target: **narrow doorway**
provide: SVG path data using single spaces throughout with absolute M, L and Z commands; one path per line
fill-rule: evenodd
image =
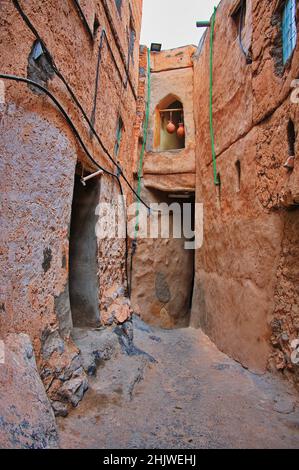
M 151 236 L 138 239 L 137 249 L 134 258 L 132 278 L 132 303 L 139 307 L 141 318 L 150 325 L 168 329 L 189 327 L 190 321 L 194 283 L 194 273 L 195 253 L 192 245 L 195 222 L 195 204 L 194 195 L 190 193 L 169 194 L 156 190 L 144 190 L 147 198 L 157 205 L 152 213 L 148 223 L 153 223 L 152 228 L 156 227 Z M 183 206 L 187 206 L 185 219 L 183 224 L 182 216 L 185 211 Z M 157 211 L 161 212 L 160 216 L 154 215 Z M 153 222 L 158 216 L 158 223 Z
M 99 300 L 98 296 L 99 288 L 98 283 L 97 242 L 95 227 L 97 222 L 96 209 L 99 202 L 100 190 L 100 182 L 98 179 L 90 180 L 85 187 L 81 184 L 80 176 L 75 175 L 70 232 L 69 261 L 69 284 L 70 300 L 73 323 L 74 327 L 92 327 L 99 326 L 100 322 Z

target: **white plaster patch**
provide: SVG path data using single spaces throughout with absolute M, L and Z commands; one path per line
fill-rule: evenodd
M 5 104 L 5 84 L 3 80 L 0 80 L 0 105 L 3 104 Z
M 0 340 L 0 365 L 5 363 L 5 348 L 4 341 Z

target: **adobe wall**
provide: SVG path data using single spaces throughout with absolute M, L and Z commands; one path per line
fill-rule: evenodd
M 182 201 L 170 199 L 167 193 L 149 190 L 143 187 L 142 192 L 143 199 L 150 203 L 159 205 L 163 212 L 164 227 L 169 227 L 169 236 L 163 238 L 160 233 L 154 238 L 143 236 L 138 232 L 137 247 L 133 259 L 132 286 L 132 305 L 144 321 L 152 325 L 167 328 L 189 327 L 190 309 L 192 294 L 194 262 L 193 251 L 184 249 L 186 240 L 183 235 L 177 238 L 173 237 L 173 213 L 174 205 Z M 156 214 L 154 212 L 158 206 L 153 207 L 150 218 L 145 208 L 145 219 L 147 218 L 149 228 L 154 226 Z M 168 204 L 169 210 L 169 216 L 161 204 Z M 143 231 L 142 219 L 140 215 L 140 227 Z M 161 216 L 158 217 L 159 223 L 161 225 Z
M 145 188 L 174 192 L 185 190 L 194 190 L 195 184 L 195 146 L 194 137 L 195 133 L 193 111 L 193 70 L 192 57 L 196 47 L 190 46 L 180 48 L 151 53 L 151 84 L 150 111 L 147 144 L 143 168 Z M 159 148 L 156 135 L 159 131 L 157 127 L 157 109 L 160 103 L 165 102 L 166 109 L 170 103 L 167 101 L 169 94 L 180 101 L 184 109 L 184 122 L 186 135 L 185 140 L 185 149 L 164 151 Z
M 49 396 L 53 401 L 74 402 L 74 395 L 82 395 L 86 387 L 86 377 L 80 364 L 79 351 L 70 339 L 73 322 L 69 299 L 69 241 L 75 172 L 87 174 L 97 169 L 87 158 L 66 121 L 47 96 L 23 84 L 5 80 L 5 103 L 0 105 L 0 125 L 1 133 L 0 148 L 3 183 L 1 187 L 1 241 L 0 332 L 1 338 L 12 332 L 24 332 L 29 334 L 34 346 L 39 369 Z M 120 112 L 124 127 L 118 160 L 132 183 L 132 164 L 135 145 L 135 123 L 142 0 L 123 2 L 120 16 L 114 2 L 88 0 L 80 3 L 83 15 L 79 15 L 74 1 L 54 2 L 41 2 L 30 0 L 20 4 L 53 56 L 57 66 L 63 74 L 90 118 L 96 101 L 95 128 L 109 152 L 113 155 L 116 138 L 117 121 Z M 94 325 L 125 321 L 130 313 L 129 307 L 121 308 L 120 319 L 112 308 L 114 292 L 121 289 L 124 302 L 127 304 L 125 274 L 125 240 L 98 240 L 95 254 L 97 263 L 96 282 L 100 316 Z M 35 38 L 9 0 L 0 3 L 0 69 L 2 73 L 26 77 L 29 72 L 31 78 L 37 77 L 33 59 L 29 58 Z M 44 84 L 59 100 L 69 115 L 89 150 L 99 164 L 111 171 L 115 170 L 96 141 L 63 84 L 50 70 Z M 112 176 L 104 175 L 98 179 L 100 201 L 113 202 L 119 195 L 119 187 Z M 98 93 L 95 97 L 97 65 L 101 34 L 104 27 L 109 41 L 103 41 L 99 73 Z M 136 34 L 135 47 L 128 67 L 130 15 Z M 132 197 L 124 184 L 124 190 L 130 201 Z
M 188 192 L 193 195 L 195 187 L 195 132 L 193 112 L 193 66 L 192 57 L 196 47 L 188 46 L 180 48 L 150 53 L 151 74 L 150 112 L 146 148 L 143 162 L 142 175 L 142 197 L 148 203 L 159 204 L 163 203 L 172 204 L 179 200 L 168 198 L 170 194 L 175 195 Z M 173 238 L 171 230 L 168 238 L 161 238 L 161 234 L 155 239 L 138 237 L 136 253 L 133 258 L 132 287 L 132 304 L 146 322 L 164 328 L 185 327 L 189 324 L 193 277 L 193 252 L 185 249 L 185 237 Z M 157 127 L 157 108 L 162 101 L 166 108 L 174 99 L 167 100 L 170 95 L 176 99 L 180 100 L 184 108 L 184 120 L 186 131 L 185 149 L 163 151 L 155 145 Z M 139 102 L 138 115 L 140 121 L 144 120 L 147 95 L 147 47 L 141 46 L 140 61 Z M 141 146 L 140 142 L 134 168 L 138 169 Z M 172 222 L 172 215 L 170 215 L 170 226 Z
M 298 167 L 289 173 L 283 166 L 289 155 L 287 129 L 289 118 L 293 120 L 298 136 L 298 105 L 290 103 L 291 81 L 299 75 L 299 51 L 298 44 L 290 63 L 283 70 L 281 58 L 280 35 L 277 7 L 278 2 L 247 1 L 246 21 L 243 36 L 244 45 L 251 48 L 253 63 L 248 65 L 240 48 L 237 33 L 231 14 L 236 4 L 223 0 L 217 10 L 215 29 L 214 56 L 213 113 L 218 172 L 221 179 L 221 190 L 214 185 L 209 127 L 209 31 L 194 63 L 194 104 L 196 128 L 197 156 L 196 199 L 204 204 L 204 245 L 196 254 L 195 289 L 192 314 L 192 324 L 201 326 L 219 348 L 252 370 L 263 372 L 267 368 L 284 371 L 297 381 L 298 369 L 290 362 L 291 340 L 298 338 L 298 272 L 297 267 L 299 243 L 298 232 L 298 210 L 295 203 L 298 192 Z M 240 161 L 241 177 L 239 188 L 236 161 Z M 296 157 L 298 153 L 298 138 L 296 144 Z

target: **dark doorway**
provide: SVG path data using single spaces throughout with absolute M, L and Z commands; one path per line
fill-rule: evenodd
M 95 228 L 98 218 L 95 213 L 99 202 L 100 190 L 100 181 L 96 178 L 88 182 L 86 187 L 83 186 L 78 175 L 76 175 L 75 179 L 71 221 L 70 234 L 70 246 L 69 251 L 70 261 L 69 287 L 71 308 L 74 327 L 90 327 L 99 326 L 100 322 L 99 301 L 98 294 L 99 288 L 98 284 L 97 243 Z

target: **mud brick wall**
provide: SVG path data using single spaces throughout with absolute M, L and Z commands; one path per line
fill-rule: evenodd
M 281 24 L 281 4 L 277 2 L 247 1 L 246 18 L 242 36 L 244 46 L 251 51 L 252 64 L 247 64 L 239 45 L 238 34 L 232 14 L 236 3 L 223 0 L 218 7 L 216 18 L 214 52 L 213 112 L 218 172 L 221 180 L 221 188 L 214 186 L 209 128 L 209 29 L 194 64 L 194 104 L 197 135 L 197 202 L 204 203 L 204 246 L 196 254 L 196 271 L 192 318 L 192 324 L 201 326 L 220 348 L 251 369 L 262 373 L 266 368 L 283 371 L 298 384 L 298 367 L 291 363 L 291 340 L 297 338 L 299 333 L 298 314 L 298 251 L 299 247 L 297 198 L 298 192 L 298 105 L 291 102 L 291 82 L 299 76 L 299 41 L 290 61 L 284 67 L 282 61 Z M 288 125 L 291 119 L 295 129 L 295 169 L 288 171 L 283 167 L 289 155 Z
M 0 164 L 3 181 L 1 185 L 0 300 L 0 337 L 12 332 L 28 333 L 33 343 L 39 369 L 49 395 L 55 403 L 60 400 L 75 403 L 76 399 L 87 386 L 77 349 L 70 338 L 73 322 L 69 291 L 69 244 L 75 173 L 87 175 L 98 169 L 89 161 L 62 115 L 46 95 L 35 88 L 19 83 L 5 80 L 5 102 L 0 105 Z M 123 130 L 118 159 L 129 180 L 133 182 L 132 165 L 135 147 L 134 130 L 138 81 L 138 66 L 142 0 L 124 1 L 119 12 L 114 1 L 85 0 L 77 2 L 69 0 L 40 2 L 35 0 L 19 2 L 53 57 L 58 68 L 75 93 L 109 152 L 114 155 L 118 118 L 122 118 Z M 35 37 L 23 20 L 11 1 L 3 0 L 0 4 L 0 72 L 37 80 L 56 96 L 66 110 L 89 150 L 99 164 L 111 171 L 115 169 L 91 133 L 76 105 L 44 56 L 38 61 L 34 59 Z M 105 292 L 112 288 L 121 292 L 125 300 L 125 240 L 106 241 L 106 249 L 100 240 L 95 254 L 97 266 L 97 292 L 99 311 L 98 324 L 117 321 L 116 317 L 110 318 L 102 307 Z M 104 175 L 99 179 L 99 201 L 113 201 L 119 194 L 119 188 L 112 176 Z M 119 316 L 122 322 L 131 313 L 128 306 Z M 131 30 L 135 30 L 135 42 L 130 51 Z M 99 64 L 97 94 L 95 93 L 98 63 Z M 125 195 L 132 198 L 124 184 Z M 102 38 L 105 29 L 107 39 Z

